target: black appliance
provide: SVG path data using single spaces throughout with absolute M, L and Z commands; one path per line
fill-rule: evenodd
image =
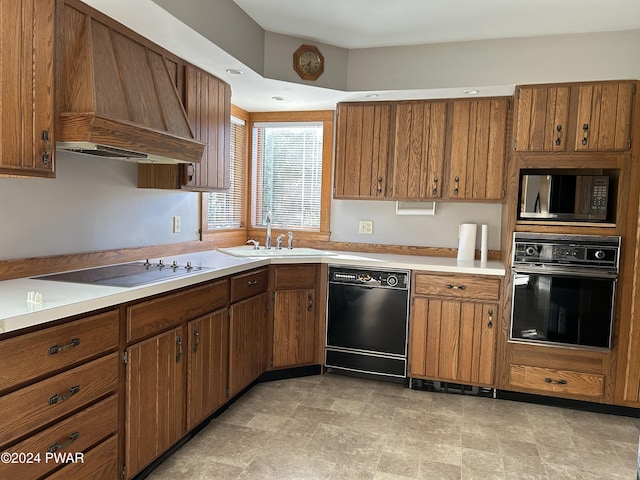
M 512 291 L 512 302 L 510 340 L 528 342 L 590 348 L 611 349 L 611 338 L 614 315 L 615 296 L 619 264 L 620 236 L 560 235 L 515 232 L 513 242 Z
M 410 272 L 406 270 L 391 270 L 356 268 L 348 266 L 329 266 L 329 275 L 325 365 L 331 368 L 392 377 L 405 377 L 407 361 L 407 340 Z
M 520 185 L 520 204 L 519 219 L 567 221 L 605 222 L 608 218 L 609 192 L 610 178 L 605 175 L 536 174 L 535 174 L 522 174 Z

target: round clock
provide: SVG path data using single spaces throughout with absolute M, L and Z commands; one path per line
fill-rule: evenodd
M 316 46 L 309 45 L 302 45 L 293 53 L 294 65 L 294 69 L 303 80 L 315 80 L 324 72 L 324 58 Z

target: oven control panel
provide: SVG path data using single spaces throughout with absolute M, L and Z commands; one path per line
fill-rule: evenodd
M 609 237 L 582 235 L 569 235 L 537 234 L 516 232 L 514 236 L 513 253 L 513 264 L 563 265 L 603 267 L 617 268 L 620 245 L 620 237 L 613 236 Z

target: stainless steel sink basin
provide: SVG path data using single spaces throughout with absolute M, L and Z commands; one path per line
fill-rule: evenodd
M 132 263 L 121 264 L 67 272 L 37 277 L 36 279 L 107 286 L 124 287 L 128 288 L 190 275 L 208 270 L 206 267 L 196 267 L 156 265 L 145 262 L 136 262 Z
M 288 248 L 277 249 L 273 248 L 269 249 L 262 247 L 256 250 L 251 246 L 238 246 L 240 247 L 219 248 L 218 250 L 224 253 L 240 257 L 314 257 L 330 255 L 336 255 L 335 253 L 311 248 L 300 248 L 286 249 Z

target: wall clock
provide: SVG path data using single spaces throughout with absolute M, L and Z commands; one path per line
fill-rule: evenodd
M 302 45 L 293 53 L 294 69 L 303 80 L 315 80 L 324 72 L 324 58 L 316 46 L 309 45 Z

